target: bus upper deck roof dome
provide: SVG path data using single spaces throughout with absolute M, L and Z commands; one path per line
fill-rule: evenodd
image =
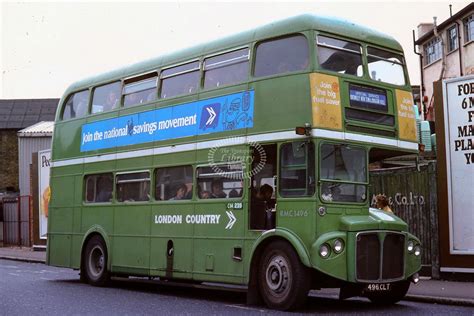
M 182 62 L 208 54 L 236 47 L 267 38 L 277 37 L 286 34 L 315 29 L 331 34 L 338 34 L 352 39 L 374 44 L 398 51 L 402 51 L 401 45 L 392 37 L 369 28 L 340 18 L 318 15 L 308 14 L 304 14 L 277 21 L 232 35 L 209 42 L 137 63 L 84 79 L 74 83 L 66 90 L 65 95 L 86 88 L 90 86 L 121 79 L 123 77 L 138 74 L 165 66 Z

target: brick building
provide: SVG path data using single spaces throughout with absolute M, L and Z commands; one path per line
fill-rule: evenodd
M 19 186 L 18 147 L 18 139 L 17 132 L 22 129 L 30 126 L 42 121 L 54 121 L 55 113 L 59 99 L 12 99 L 8 100 L 0 100 L 0 192 L 4 190 L 11 190 L 18 191 Z
M 421 89 L 423 105 L 423 112 L 426 120 L 435 121 L 434 108 L 433 82 L 444 79 L 453 78 L 474 74 L 474 3 L 472 2 L 455 14 L 451 14 L 450 18 L 440 23 L 423 23 L 418 26 L 418 38 L 415 42 L 420 53 L 421 77 Z

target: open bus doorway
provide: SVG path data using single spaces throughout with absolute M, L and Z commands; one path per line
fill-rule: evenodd
M 250 205 L 249 215 L 250 221 L 250 229 L 257 230 L 265 230 L 275 228 L 276 200 L 276 195 L 277 145 L 275 144 L 261 145 L 251 148 L 252 156 L 250 196 L 249 206 Z

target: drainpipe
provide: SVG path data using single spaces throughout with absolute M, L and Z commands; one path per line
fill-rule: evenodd
M 419 56 L 420 64 L 420 75 L 421 73 L 420 80 L 420 88 L 421 96 L 420 94 L 421 112 L 422 120 L 424 120 L 424 114 L 426 109 L 425 106 L 423 99 L 425 91 L 424 85 L 424 81 L 423 62 L 423 55 L 416 50 L 415 37 L 415 30 L 412 30 L 413 41 L 413 45 L 414 53 Z
M 441 43 L 442 63 L 442 68 L 440 73 L 439 80 L 442 80 L 444 77 L 445 69 L 446 65 L 445 56 L 445 46 L 442 36 L 438 33 L 437 26 L 437 17 L 433 17 L 434 27 L 434 33 L 435 37 L 439 38 L 439 39 Z

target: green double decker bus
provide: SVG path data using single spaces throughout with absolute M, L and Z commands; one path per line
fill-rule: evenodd
M 248 286 L 248 303 L 263 302 L 271 308 L 286 310 L 300 307 L 311 289 L 340 288 L 340 297 L 364 296 L 377 303 L 395 303 L 403 298 L 412 282 L 417 282 L 420 265 L 421 242 L 408 231 L 407 224 L 393 214 L 369 207 L 369 164 L 389 157 L 418 152 L 412 96 L 402 48 L 393 38 L 346 21 L 311 15 L 303 15 L 277 22 L 219 40 L 136 64 L 72 84 L 59 102 L 53 138 L 48 228 L 47 264 L 78 269 L 82 280 L 97 286 L 105 285 L 111 276 L 139 276 L 189 282 L 218 282 Z

